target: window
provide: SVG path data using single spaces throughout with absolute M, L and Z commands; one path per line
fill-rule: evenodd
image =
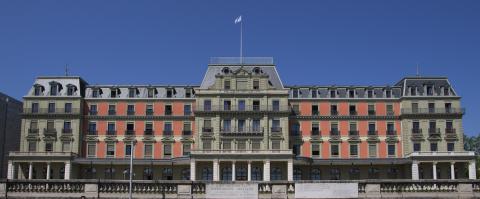
M 300 114 L 299 105 L 297 104 L 293 104 L 292 106 L 292 110 L 294 113 L 295 114 Z
M 427 95 L 429 96 L 433 96 L 433 86 L 427 86 Z
M 63 129 L 63 133 L 72 133 L 71 122 L 69 121 L 64 121 Z
M 133 135 L 135 130 L 134 127 L 134 123 L 132 122 L 127 122 L 126 127 L 126 134 L 129 135 Z
M 396 134 L 394 126 L 394 123 L 392 122 L 388 122 L 387 125 L 387 135 L 394 135 Z
M 183 135 L 191 135 L 191 123 L 189 122 L 184 122 L 183 125 Z
M 222 172 L 221 180 L 226 181 L 231 181 L 232 179 L 232 168 L 228 166 L 226 167 L 225 167 L 221 170 Z
M 435 103 L 428 103 L 428 112 L 431 113 L 435 113 Z
M 318 93 L 316 89 L 312 89 L 311 92 L 311 97 L 313 98 L 317 98 L 317 95 Z
M 211 111 L 211 101 L 209 100 L 204 100 L 204 111 Z
M 260 85 L 259 84 L 259 80 L 253 80 L 253 90 L 259 90 Z
M 40 96 L 42 93 L 42 87 L 40 86 L 35 86 L 34 89 L 34 95 L 36 96 Z
M 251 180 L 254 181 L 258 181 L 262 180 L 263 176 L 261 175 L 263 175 L 262 170 L 258 167 L 252 167 Z
M 95 157 L 96 155 L 96 144 L 94 143 L 87 143 L 87 157 Z
M 318 122 L 313 122 L 312 124 L 311 135 L 314 136 L 318 136 L 320 135 L 320 131 L 319 124 Z
M 185 97 L 187 98 L 191 98 L 192 97 L 193 89 L 189 88 L 186 88 L 185 91 Z
M 413 150 L 414 152 L 418 152 L 421 151 L 421 144 L 419 143 L 413 143 Z
M 135 113 L 135 106 L 133 104 L 129 104 L 128 106 L 127 104 L 127 115 L 134 115 Z
M 64 106 L 65 110 L 64 109 L 65 113 L 72 113 L 72 103 L 65 103 L 65 108 Z
M 369 104 L 368 107 L 368 115 L 371 115 L 369 116 L 375 115 L 375 106 L 373 104 Z
M 317 168 L 315 168 L 311 170 L 311 179 L 309 180 L 321 180 L 321 170 Z
M 375 144 L 370 144 L 368 145 L 368 149 L 369 157 L 373 158 L 376 157 L 377 157 L 377 145 Z
M 339 168 L 331 168 L 330 171 L 330 180 L 340 180 L 341 173 Z
M 211 144 L 211 140 L 204 140 L 202 141 L 203 143 L 203 147 L 201 147 L 205 150 L 211 150 L 212 149 Z
M 182 169 L 181 174 L 181 180 L 190 180 L 190 169 L 186 168 L 187 169 Z
M 318 144 L 312 144 L 312 148 L 311 150 L 312 156 L 316 157 L 320 156 L 320 145 Z
M 172 168 L 164 168 L 162 172 L 162 180 L 173 180 L 173 172 Z
M 153 123 L 151 122 L 145 122 L 145 135 L 152 135 L 153 133 Z
M 367 97 L 369 98 L 373 98 L 373 90 L 368 90 L 367 93 Z
M 331 123 L 330 127 L 331 129 L 331 135 L 339 135 L 338 123 Z
M 391 98 L 392 97 L 392 93 L 391 90 L 386 90 L 386 98 Z
M 451 152 L 454 151 L 454 150 L 455 146 L 454 148 L 455 144 L 456 143 L 450 142 L 448 143 L 447 144 L 447 151 Z
M 387 103 L 386 108 L 387 115 L 394 115 L 393 106 L 394 105 L 388 104 Z
M 312 115 L 319 115 L 318 105 L 312 105 L 311 107 Z
M 45 151 L 48 152 L 53 152 L 53 143 L 51 142 L 46 142 L 45 145 Z
M 224 100 L 224 104 L 223 102 L 224 105 L 223 110 L 227 111 L 231 110 L 231 101 L 229 100 Z
M 434 152 L 437 151 L 438 151 L 438 147 L 437 143 L 431 143 L 430 146 L 430 151 Z
M 450 94 L 450 89 L 447 87 L 445 87 L 444 90 L 444 94 L 445 96 L 449 96 Z
M 280 140 L 272 140 L 272 149 L 275 150 L 280 150 Z
M 368 135 L 375 135 L 377 134 L 376 130 L 376 126 L 375 122 L 372 122 L 368 123 Z
M 109 105 L 108 114 L 111 115 L 115 115 L 116 113 L 116 105 Z
M 32 113 L 38 113 L 39 111 L 39 104 L 37 103 L 32 103 L 32 111 L 31 109 Z
M 246 150 L 246 141 L 244 140 L 238 140 L 237 143 L 237 149 L 240 150 Z
M 107 135 L 115 135 L 116 131 L 115 130 L 115 123 L 113 122 L 108 122 L 107 127 Z
M 236 171 L 236 180 L 242 181 L 246 181 L 247 179 L 247 168 L 245 167 L 240 166 Z
M 350 156 L 353 157 L 357 157 L 358 155 L 358 145 L 354 144 L 350 144 Z
M 412 96 L 416 96 L 416 87 L 410 87 L 410 95 Z
M 227 140 L 228 141 L 223 141 L 222 145 L 223 143 L 223 149 L 226 150 L 231 150 L 232 149 L 231 145 L 231 141 Z
M 70 152 L 71 148 L 70 147 L 70 143 L 72 142 L 68 141 L 63 141 L 62 144 L 62 152 Z
M 97 105 L 92 105 L 94 104 L 90 105 L 90 110 L 89 111 L 90 115 L 97 115 Z
M 50 95 L 52 96 L 56 96 L 58 91 L 58 88 L 57 84 L 51 84 L 50 87 Z
M 357 105 L 349 105 L 349 114 L 352 115 L 357 115 L 356 106 Z
M 349 98 L 354 98 L 355 96 L 355 90 L 351 89 L 350 91 L 349 89 Z
M 330 105 L 331 115 L 338 115 L 337 105 L 331 105 L 331 107 Z
M 260 141 L 258 141 L 254 140 L 256 141 L 252 141 L 252 149 L 255 150 L 260 150 L 261 148 L 261 146 Z
M 55 129 L 55 124 L 53 120 L 49 120 L 48 122 L 47 120 L 47 130 L 50 131 L 54 131 Z
M 113 157 L 115 154 L 115 144 L 113 143 L 107 143 L 107 147 L 106 154 L 107 157 Z
M 164 125 L 164 136 L 171 136 L 173 133 L 172 123 L 170 122 L 165 122 Z
M 110 93 L 110 97 L 113 98 L 117 98 L 119 95 L 119 93 L 117 89 L 111 89 Z
M 396 152 L 395 154 L 396 150 L 395 151 L 396 147 L 395 144 L 390 144 L 387 146 L 388 150 L 388 156 L 395 156 Z
M 253 106 L 252 109 L 253 107 L 253 111 L 259 111 L 260 109 L 260 101 L 259 100 L 255 100 L 252 102 Z
M 209 181 L 213 180 L 213 170 L 210 168 L 203 168 L 201 178 L 203 178 L 201 179 L 205 181 Z
M 294 144 L 292 148 L 292 151 L 295 156 L 297 156 L 301 155 L 301 145 L 299 144 Z
M 170 158 L 172 154 L 171 147 L 171 145 L 169 144 L 165 144 L 164 147 L 164 158 Z
M 281 169 L 277 167 L 273 167 L 271 171 L 271 180 L 282 180 L 282 173 Z
M 245 107 L 246 109 L 245 104 L 245 100 L 239 100 L 238 103 L 238 110 L 241 111 L 245 111 Z
M 154 98 L 156 89 L 152 88 L 149 88 L 147 92 L 147 97 L 150 98 Z
M 92 91 L 92 98 L 98 98 L 99 96 L 99 90 L 97 89 L 93 90 Z
M 152 158 L 153 154 L 153 145 L 151 144 L 145 144 L 144 147 L 144 157 L 147 158 Z
M 445 103 L 445 112 L 447 113 L 451 113 L 452 111 L 452 104 L 450 103 Z
M 129 98 L 135 98 L 136 96 L 136 88 L 129 88 L 129 96 L 128 94 Z
M 31 152 L 35 152 L 37 149 L 36 150 L 37 146 L 37 141 L 29 141 L 28 144 L 28 151 Z
M 165 105 L 165 115 L 172 115 L 172 105 Z
M 172 98 L 174 94 L 174 90 L 170 88 L 166 90 L 166 97 L 168 98 Z
M 146 107 L 146 115 L 151 116 L 149 115 L 153 115 L 154 111 L 153 109 L 153 105 L 151 104 L 147 104 Z
M 272 103 L 272 110 L 275 111 L 279 111 L 279 109 L 280 105 L 279 100 L 273 100 Z
M 296 167 L 293 171 L 293 178 L 295 181 L 302 180 L 302 170 L 301 170 L 297 168 Z
M 258 119 L 253 119 L 252 122 L 252 131 L 255 132 L 261 132 L 262 128 L 261 130 L 260 124 L 260 120 Z
M 189 143 L 184 143 L 183 146 L 183 156 L 189 156 L 191 151 L 191 144 Z
M 49 103 L 48 106 L 48 112 L 51 113 L 55 113 L 55 103 Z
M 225 80 L 224 83 L 224 89 L 226 90 L 230 90 L 231 88 L 230 84 L 230 80 Z
M 191 105 L 189 104 L 185 104 L 184 107 L 184 115 L 189 116 L 187 115 L 191 115 L 192 111 L 191 109 Z
M 298 98 L 299 96 L 299 90 L 298 89 L 294 89 L 293 88 L 292 93 L 293 98 Z
M 30 129 L 34 130 L 38 130 L 38 121 L 36 120 L 31 120 L 30 125 Z
M 337 144 L 332 144 L 330 148 L 331 150 L 331 156 L 334 157 L 338 157 L 339 155 L 339 145 Z
M 130 157 L 132 154 L 132 145 L 130 144 L 126 144 L 125 147 L 125 155 L 126 157 Z
M 355 122 L 350 122 L 349 126 L 350 130 L 350 134 L 354 134 L 358 135 L 357 131 L 356 133 L 357 129 L 357 123 Z
M 336 98 L 336 90 L 331 90 L 330 93 L 330 98 Z

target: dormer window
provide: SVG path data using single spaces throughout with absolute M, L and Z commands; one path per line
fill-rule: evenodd
M 94 89 L 93 91 L 92 89 L 92 97 L 94 98 L 98 98 L 99 96 L 99 90 L 98 89 Z
M 259 80 L 253 80 L 253 89 L 255 90 L 259 90 Z
M 292 93 L 293 98 L 298 98 L 299 94 L 299 90 L 298 89 L 294 89 L 293 88 Z
M 330 98 L 336 98 L 336 90 L 331 90 L 330 93 Z
M 138 89 L 136 88 L 129 88 L 129 95 L 128 93 L 129 98 L 135 98 L 136 97 L 138 93 Z
M 155 98 L 153 97 L 157 94 L 157 90 L 154 88 L 149 88 L 147 91 L 147 97 L 150 98 Z
M 230 72 L 230 69 L 227 67 L 225 67 L 222 69 L 222 73 L 227 74 L 231 73 Z
M 450 91 L 449 87 L 444 87 L 444 96 L 449 96 L 450 95 Z
M 224 83 L 224 89 L 226 90 L 230 90 L 231 88 L 231 84 L 230 80 L 225 80 Z
M 355 90 L 351 89 L 350 88 L 349 92 L 348 96 L 349 94 L 349 98 L 354 98 L 355 96 Z
M 67 87 L 67 96 L 73 96 L 75 94 L 76 88 L 75 86 L 71 85 Z
M 368 90 L 367 93 L 367 97 L 369 98 L 373 98 L 373 90 Z
M 255 67 L 253 70 L 254 73 L 256 74 L 260 74 L 262 72 L 260 68 L 259 67 Z
M 392 92 L 391 90 L 386 90 L 386 98 L 391 98 Z
M 311 92 L 311 97 L 313 98 L 317 98 L 317 90 L 316 89 L 312 89 Z
M 431 85 L 427 86 L 427 95 L 429 96 L 433 96 L 433 86 L 429 86 Z
M 111 98 L 115 98 L 120 97 L 121 92 L 120 91 L 118 88 L 112 88 L 111 91 L 110 96 Z
M 174 88 L 168 88 L 166 91 L 166 97 L 168 98 L 172 98 L 176 93 Z
M 43 86 L 39 85 L 35 85 L 34 88 L 34 96 L 41 96 L 43 94 L 44 88 Z
M 50 86 L 50 96 L 57 96 L 58 94 L 58 85 L 56 83 L 52 83 Z
M 193 94 L 194 93 L 192 88 L 186 88 L 185 91 L 185 97 L 187 98 L 191 98 Z
M 410 95 L 412 96 L 416 96 L 416 87 L 410 87 Z

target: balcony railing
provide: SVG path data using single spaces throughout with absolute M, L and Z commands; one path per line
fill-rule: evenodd
M 371 116 L 375 115 L 376 113 L 376 111 L 374 110 L 368 110 L 368 115 Z
M 154 111 L 152 110 L 146 110 L 146 114 L 147 116 L 151 116 L 154 115 Z
M 39 129 L 28 129 L 28 133 L 31 134 L 38 134 L 39 133 Z
M 125 130 L 125 135 L 134 135 L 135 134 L 135 130 L 131 129 L 133 130 Z
M 412 130 L 412 134 L 422 134 L 422 129 L 417 128 L 413 128 Z
M 62 133 L 65 134 L 72 134 L 72 129 L 70 128 L 66 129 L 62 129 Z
M 89 115 L 97 115 L 98 113 L 98 111 L 96 110 L 89 110 L 88 114 L 89 112 Z
M 135 111 L 133 110 L 127 110 L 127 115 L 135 115 Z
M 407 108 L 403 108 L 402 110 L 402 114 L 464 114 L 465 112 L 465 108 L 421 108 L 415 109 Z
M 164 115 L 169 116 L 173 114 L 174 113 L 170 110 L 166 110 L 164 113 Z
M 339 136 L 340 134 L 341 133 L 337 130 L 331 130 L 330 133 L 331 136 Z
M 386 133 L 388 136 L 393 136 L 397 135 L 397 131 L 395 130 L 387 130 Z
M 330 113 L 333 117 L 334 116 L 338 115 L 338 111 L 336 110 L 331 110 Z
M 211 127 L 202 127 L 202 132 L 207 133 L 212 133 L 213 132 L 213 128 Z
M 98 131 L 96 130 L 87 130 L 87 134 L 90 135 L 97 135 L 98 133 Z
M 357 115 L 358 114 L 357 111 L 349 111 L 349 114 L 353 116 Z
M 350 130 L 349 132 L 349 136 L 358 136 L 359 135 L 359 131 L 355 130 Z
M 55 130 L 57 129 L 51 128 L 45 128 L 44 131 L 44 135 L 56 136 L 57 131 Z
M 153 129 L 147 129 L 144 131 L 144 135 L 153 135 L 154 133 Z
M 163 136 L 173 136 L 173 130 L 164 130 L 163 132 Z
M 285 112 L 290 111 L 288 108 L 272 106 L 255 105 L 245 106 L 232 105 L 228 106 L 200 106 L 196 108 L 196 112 L 214 111 L 217 112 L 227 112 L 231 111 L 240 112 L 245 112 L 254 111 L 252 112 L 259 111 L 274 111 Z
M 278 133 L 282 132 L 282 128 L 280 127 L 271 127 L 271 132 L 274 133 Z
M 80 114 L 80 109 L 76 108 L 67 109 L 61 108 L 52 109 L 44 108 L 35 109 L 29 108 L 25 108 L 24 110 L 24 114 Z
M 116 115 L 116 111 L 114 110 L 108 110 L 108 115 Z
M 191 136 L 192 135 L 192 131 L 190 130 L 183 130 L 182 133 L 183 136 Z
M 376 130 L 368 130 L 367 133 L 369 136 L 377 136 L 378 135 L 378 131 Z
M 436 136 L 441 134 L 440 129 L 441 128 L 429 128 L 429 130 L 428 131 L 430 136 Z
M 311 136 L 320 136 L 321 134 L 320 130 L 316 129 L 317 130 L 312 130 L 311 132 Z
M 257 127 L 259 128 L 248 128 L 244 127 L 246 128 L 222 128 L 220 132 L 222 136 L 255 136 L 262 135 L 263 133 L 263 128 Z
M 108 135 L 116 135 L 116 130 L 107 130 L 106 133 Z

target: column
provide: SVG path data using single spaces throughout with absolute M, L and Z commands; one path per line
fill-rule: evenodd
M 47 170 L 46 179 L 49 180 L 50 178 L 51 172 L 50 171 L 51 167 L 51 163 L 49 161 L 47 164 Z
M 468 171 L 469 169 L 469 179 L 476 179 L 476 165 L 475 160 L 473 160 L 469 162 Z
M 247 172 L 247 180 L 250 181 L 251 181 L 251 161 L 248 161 Z
M 455 162 L 451 162 L 450 168 L 451 178 L 453 181 L 455 178 L 455 166 L 454 168 Z
M 232 181 L 235 181 L 236 179 L 235 165 L 235 161 L 232 161 Z
M 287 176 L 287 180 L 289 181 L 293 181 L 293 159 L 289 159 L 287 165 L 287 171 L 288 169 L 287 173 L 288 171 Z
M 196 166 L 195 159 L 191 159 L 190 164 L 190 179 L 191 181 L 195 181 L 196 179 Z
M 22 165 L 21 163 L 18 163 L 18 172 L 17 170 L 18 175 L 18 179 L 25 179 L 25 174 L 23 172 L 21 164 Z
M 438 179 L 437 178 L 437 166 L 436 168 L 437 162 L 433 162 L 432 165 L 432 173 L 433 171 L 432 175 L 434 180 Z
M 31 161 L 29 164 L 29 168 L 28 179 L 32 179 L 33 175 L 33 164 Z
M 412 180 L 419 180 L 419 176 L 418 165 L 419 163 L 417 161 L 413 161 L 412 164 L 411 168 Z
M 65 161 L 65 166 L 64 173 L 65 171 L 64 178 L 65 180 L 69 180 L 71 178 L 70 174 L 71 176 L 71 164 L 68 160 L 66 163 Z
M 13 179 L 14 177 L 14 172 L 15 174 L 14 168 L 15 168 L 13 163 L 12 161 L 8 161 L 7 174 L 7 179 Z
M 219 163 L 218 159 L 214 159 L 216 160 L 213 160 L 213 181 L 219 181 Z
M 270 181 L 270 160 L 266 160 L 264 161 L 263 176 L 263 181 Z

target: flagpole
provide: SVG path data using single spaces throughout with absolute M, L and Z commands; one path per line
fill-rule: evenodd
M 243 64 L 243 21 L 240 17 L 241 34 L 240 35 L 240 60 L 242 66 Z

